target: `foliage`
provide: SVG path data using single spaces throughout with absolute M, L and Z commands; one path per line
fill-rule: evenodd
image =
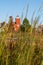
M 43 35 L 41 33 L 40 36 L 38 32 L 38 35 L 33 34 L 35 33 L 34 29 L 35 30 L 36 25 L 39 21 L 39 16 L 35 18 L 32 22 L 33 23 L 31 26 L 28 20 L 27 19 L 26 17 L 23 21 L 23 23 L 20 28 L 21 30 L 18 32 L 14 32 L 13 25 L 13 20 L 12 15 L 9 20 L 8 25 L 6 24 L 7 25 L 3 27 L 5 27 L 4 31 L 0 33 L 0 65 L 43 65 L 43 58 L 42 60 L 43 54 L 43 46 L 42 48 L 43 44 L 42 46 L 43 42 L 43 41 L 40 40 L 43 39 Z M 24 31 L 26 32 L 21 32 Z M 33 17 L 32 16 L 32 18 L 33 18 Z M 3 28 L 2 27 L 2 29 L 3 29 Z M 28 32 L 28 30 L 29 30 L 29 31 Z
M 24 18 L 23 23 L 21 26 L 21 30 L 24 31 L 28 31 L 31 26 L 27 18 Z

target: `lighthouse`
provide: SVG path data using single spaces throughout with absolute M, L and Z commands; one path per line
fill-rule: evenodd
M 17 31 L 20 29 L 20 17 L 18 15 L 15 19 L 14 30 Z
M 18 16 L 15 18 L 16 24 L 20 24 L 20 17 Z

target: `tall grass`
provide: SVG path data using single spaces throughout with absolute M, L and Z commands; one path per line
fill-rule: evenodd
M 14 32 L 13 29 L 11 28 L 12 30 L 10 31 L 10 26 L 9 26 L 9 23 L 8 26 L 6 26 L 5 31 L 0 33 L 0 65 L 43 65 L 43 60 L 42 60 L 42 57 L 43 57 L 43 48 L 41 43 L 43 43 L 41 40 L 41 37 L 43 39 L 42 33 L 40 36 L 38 32 L 38 35 L 35 35 L 35 28 L 38 22 L 39 22 L 40 16 L 37 17 L 35 17 L 34 21 L 33 19 L 34 17 L 33 16 L 34 16 L 34 13 L 33 13 L 31 20 L 32 22 L 31 23 L 33 23 L 33 24 L 31 24 L 31 28 L 29 29 L 29 32 L 21 32 L 20 30 L 19 32 Z M 9 32 L 10 31 L 10 32 Z

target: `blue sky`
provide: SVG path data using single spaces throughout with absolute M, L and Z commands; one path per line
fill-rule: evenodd
M 24 12 L 23 10 L 24 6 L 26 7 L 26 4 L 30 3 L 29 4 L 29 10 L 27 16 L 28 19 L 30 19 L 32 14 L 34 10 L 39 8 L 41 4 L 42 2 L 43 4 L 43 0 L 0 0 L 0 22 L 6 19 L 7 21 L 10 15 L 12 15 L 15 21 L 15 18 L 18 14 L 21 18 L 22 10 L 23 12 L 24 14 L 23 15 L 25 16 L 26 9 L 25 7 Z M 41 18 L 41 20 L 42 20 L 42 19 Z

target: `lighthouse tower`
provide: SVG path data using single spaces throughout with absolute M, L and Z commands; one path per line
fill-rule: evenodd
M 16 24 L 20 24 L 20 17 L 18 16 L 15 18 Z
M 15 31 L 18 31 L 20 27 L 20 17 L 18 15 L 15 19 L 15 23 L 14 28 Z

